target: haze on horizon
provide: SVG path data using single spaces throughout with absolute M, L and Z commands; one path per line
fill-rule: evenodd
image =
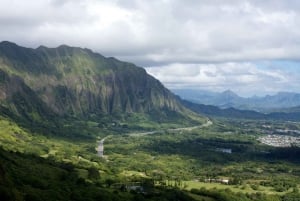
M 189 89 L 201 89 L 215 91 L 222 91 L 230 89 L 242 96 L 274 94 L 280 91 L 300 92 L 300 20 L 300 1 L 294 0 L 274 0 L 270 1 L 250 0 L 193 0 L 189 1 L 179 0 L 155 0 L 151 1 L 135 0 L 41 0 L 37 1 L 29 0 L 25 1 L 17 0 L 0 0 L 0 41 L 11 41 L 23 46 L 36 48 L 41 45 L 55 47 L 63 44 L 88 48 L 107 56 L 112 56 L 145 67 L 147 71 L 165 84 L 170 89 L 184 88 Z

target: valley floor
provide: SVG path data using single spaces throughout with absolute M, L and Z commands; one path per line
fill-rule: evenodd
M 300 130 L 300 123 L 294 122 L 271 122 L 223 119 L 208 121 L 200 126 L 186 128 L 159 129 L 154 131 L 125 133 L 99 129 L 96 123 L 92 122 L 77 124 L 77 130 L 81 124 L 83 133 L 99 133 L 93 138 L 70 139 L 52 136 L 46 136 L 36 133 L 32 133 L 7 119 L 0 118 L 0 144 L 3 149 L 0 159 L 0 171 L 2 175 L 0 183 L 0 193 L 6 196 L 7 200 L 23 200 L 24 198 L 21 192 L 26 192 L 25 200 L 61 200 L 66 194 L 69 200 L 87 200 L 84 196 L 92 200 L 103 198 L 119 200 L 174 200 L 190 200 L 259 201 L 268 200 L 288 201 L 299 195 L 300 183 L 299 148 L 294 146 L 290 147 L 274 147 L 262 144 L 259 139 L 266 137 L 267 131 L 288 128 L 295 130 Z M 25 169 L 31 169 L 30 174 L 26 177 L 23 173 Z M 7 189 L 4 184 L 9 181 L 11 186 Z M 59 190 L 63 184 L 65 190 Z M 289 138 L 297 137 L 293 135 Z M 12 197 L 16 199 L 7 199 Z

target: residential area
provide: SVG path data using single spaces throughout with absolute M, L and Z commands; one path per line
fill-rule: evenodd
M 275 147 L 284 147 L 299 146 L 300 148 L 300 137 L 297 137 L 285 135 L 267 135 L 259 138 L 258 139 L 261 143 Z

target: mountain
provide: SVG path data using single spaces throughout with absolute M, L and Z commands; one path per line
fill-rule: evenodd
M 232 107 L 237 109 L 246 110 L 253 110 L 266 113 L 274 112 L 279 111 L 284 111 L 289 108 L 300 106 L 300 94 L 296 93 L 286 92 L 280 92 L 274 95 L 268 95 L 264 97 L 259 97 L 255 96 L 248 98 L 241 97 L 229 90 L 219 93 L 200 90 L 194 90 L 176 89 L 178 90 L 173 90 L 173 92 L 186 100 L 196 103 L 208 105 L 212 105 L 217 106 L 223 109 L 230 108 Z
M 151 76 L 147 74 L 145 70 L 130 63 L 120 61 L 114 58 L 107 58 L 88 49 L 73 47 L 62 45 L 56 48 L 49 48 L 42 46 L 36 49 L 21 47 L 13 43 L 4 41 L 0 43 L 0 114 L 32 124 L 43 124 L 68 118 L 87 119 L 93 119 L 100 120 L 107 116 L 111 116 L 118 119 L 123 118 L 137 114 L 145 115 L 150 121 L 162 122 L 172 120 L 184 119 L 188 121 L 193 114 L 179 103 L 177 98 L 157 80 Z
M 296 93 L 286 92 L 280 92 L 276 94 L 271 96 L 266 96 L 262 98 L 255 100 L 257 101 L 253 103 L 255 104 L 255 103 L 261 108 L 265 108 L 272 112 L 272 110 L 274 111 L 281 108 L 284 109 L 296 107 L 300 106 L 300 94 Z
M 212 117 L 233 118 L 243 119 L 264 120 L 274 120 L 295 121 L 300 121 L 300 111 L 298 106 L 298 110 L 295 109 L 294 111 L 286 112 L 274 112 L 266 114 L 255 111 L 247 110 L 242 110 L 236 109 L 231 107 L 231 108 L 222 109 L 216 106 L 200 104 L 194 103 L 186 100 L 182 100 L 182 104 L 186 107 L 195 112 L 206 116 Z
M 202 90 L 186 89 L 176 89 L 172 91 L 184 99 L 197 103 L 208 105 L 214 105 L 219 107 L 224 108 L 234 107 L 236 104 L 240 102 L 242 98 L 240 97 L 232 91 L 231 90 L 227 90 L 221 93 Z

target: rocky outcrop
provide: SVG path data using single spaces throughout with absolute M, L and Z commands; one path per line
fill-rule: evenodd
M 179 113 L 183 115 L 187 111 L 179 102 L 176 97 L 157 80 L 151 76 L 147 74 L 145 70 L 130 63 L 120 61 L 113 58 L 106 58 L 101 55 L 86 49 L 70 47 L 63 45 L 56 48 L 48 48 L 42 46 L 36 49 L 25 48 L 9 42 L 2 42 L 0 45 L 0 96 L 1 106 L 7 108 L 17 114 L 24 114 L 32 112 L 32 116 L 43 116 L 45 112 L 61 116 L 88 117 L 92 115 L 127 113 L 148 113 L 168 111 Z M 37 110 L 34 106 L 39 106 Z

